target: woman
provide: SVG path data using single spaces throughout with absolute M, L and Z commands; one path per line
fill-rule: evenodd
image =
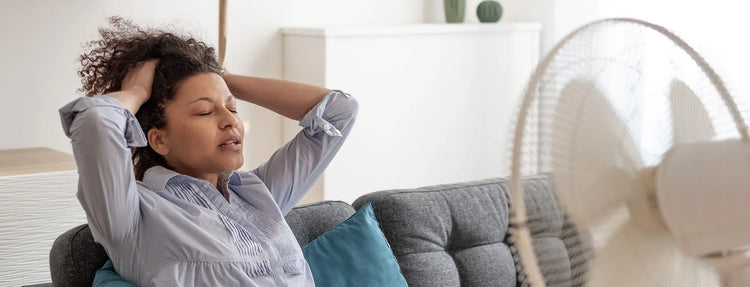
M 77 195 L 85 211 L 94 239 L 104 247 L 118 272 L 123 278 L 140 286 L 310 286 L 314 284 L 310 270 L 284 217 L 315 182 L 343 143 L 352 128 L 357 110 L 357 102 L 345 93 L 298 83 L 234 75 L 222 72 L 213 49 L 202 42 L 163 31 L 141 29 L 127 21 L 113 17 L 110 28 L 100 30 L 101 39 L 90 43 L 93 49 L 81 57 L 84 97 L 73 101 L 60 110 L 64 130 L 71 140 L 79 172 L 79 190 Z M 252 171 L 236 171 L 243 163 L 244 128 L 236 113 L 236 99 L 260 105 L 292 119 L 298 119 L 303 129 L 297 136 L 274 153 L 268 161 Z

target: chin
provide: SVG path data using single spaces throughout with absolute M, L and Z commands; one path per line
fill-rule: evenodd
M 226 171 L 237 170 L 243 166 L 244 162 L 244 157 L 242 153 L 235 153 L 233 154 L 221 154 L 215 155 L 208 159 L 213 170 Z
M 244 158 L 240 156 L 240 158 L 239 159 L 235 159 L 227 160 L 226 164 L 224 166 L 228 168 L 225 170 L 237 170 L 241 168 L 243 166 L 244 162 Z

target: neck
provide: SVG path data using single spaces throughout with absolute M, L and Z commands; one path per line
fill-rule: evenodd
M 177 168 L 173 170 L 179 173 L 190 176 L 198 179 L 202 179 L 208 181 L 212 186 L 217 187 L 219 177 L 219 173 L 203 173 L 190 170 L 185 170 Z
M 218 190 L 227 201 L 229 201 L 229 196 L 228 191 L 224 188 L 226 184 L 226 181 L 220 182 L 221 177 L 221 173 L 202 173 L 190 171 L 175 169 L 176 172 L 193 177 L 198 179 L 202 179 L 207 181 Z M 220 183 L 223 186 L 219 186 Z

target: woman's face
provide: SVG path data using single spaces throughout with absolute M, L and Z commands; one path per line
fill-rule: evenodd
M 235 170 L 241 167 L 244 161 L 243 152 L 243 144 L 244 126 L 237 114 L 236 100 L 231 94 L 224 80 L 218 75 L 214 73 L 202 73 L 190 77 L 182 81 L 177 87 L 175 97 L 165 106 L 164 111 L 167 124 L 163 129 L 152 129 L 149 133 L 149 141 L 154 149 L 165 158 L 168 164 L 178 172 L 198 178 L 209 179 L 210 175 L 230 170 Z

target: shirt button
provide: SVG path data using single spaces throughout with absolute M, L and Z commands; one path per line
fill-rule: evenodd
M 330 131 L 331 127 L 331 124 L 330 123 L 325 123 L 327 124 L 324 124 L 323 128 L 325 129 L 323 130 Z

